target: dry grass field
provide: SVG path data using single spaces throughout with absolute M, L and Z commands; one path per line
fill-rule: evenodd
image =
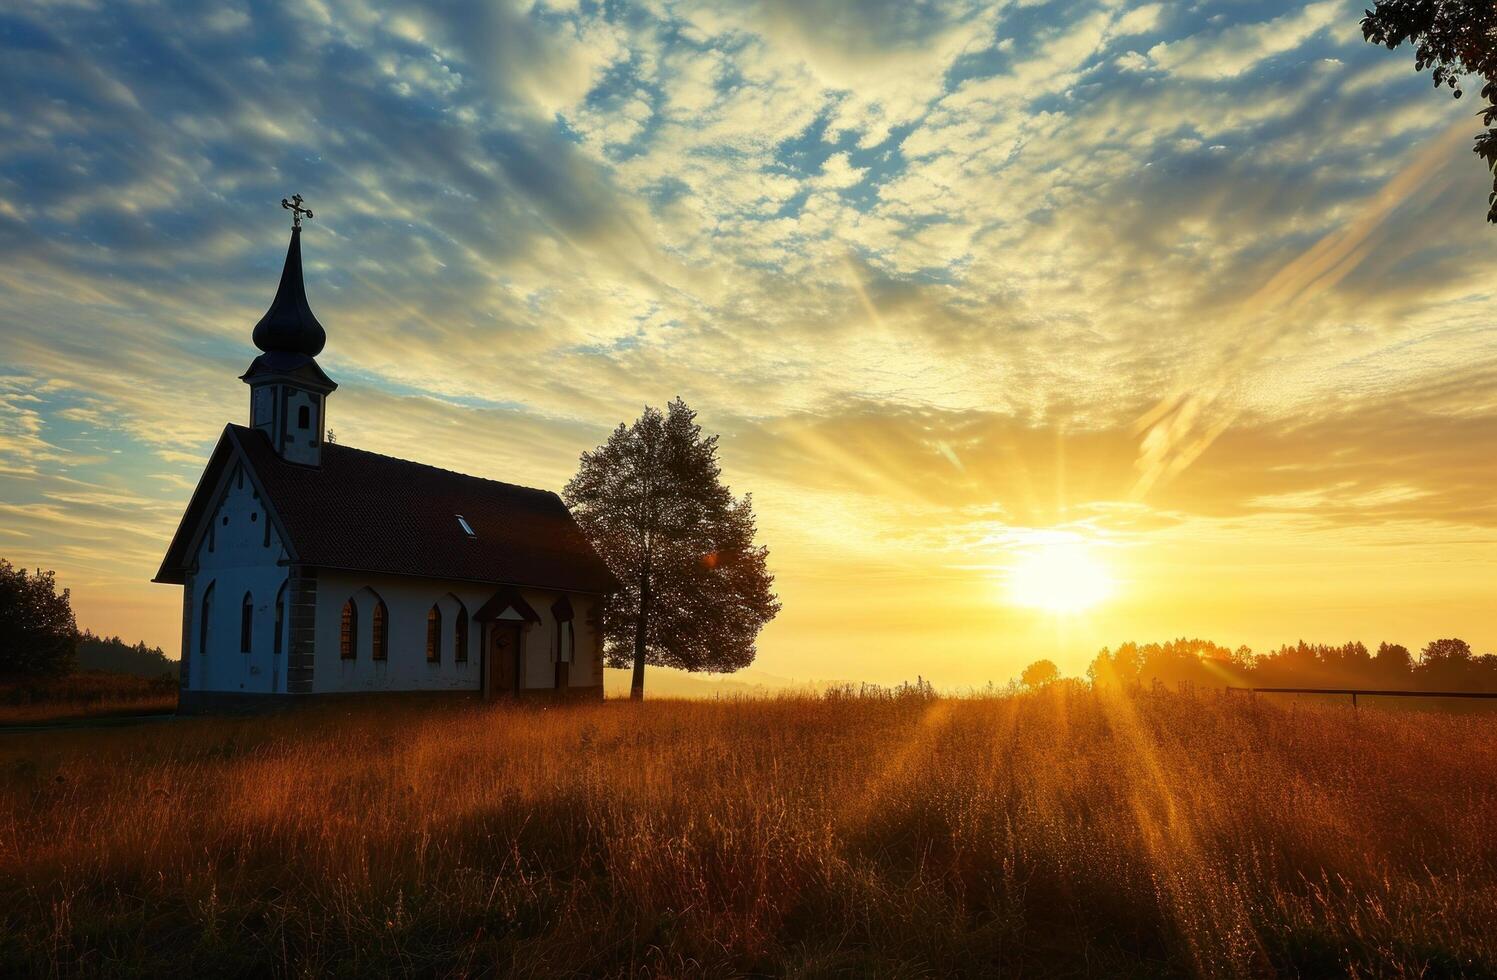
M 84 671 L 57 678 L 24 680 L 0 683 L 0 727 L 39 724 L 78 719 L 174 712 L 177 706 L 177 682 L 175 677 L 147 678 L 101 671 Z
M 121 729 L 7 735 L 0 743 L 0 974 L 613 976 L 617 975 L 982 976 L 1132 975 L 1473 976 L 1497 973 L 1497 718 L 1159 694 L 1111 698 L 1061 686 L 1033 695 L 955 700 L 844 697 L 539 707 L 407 702 L 326 707 L 264 719 L 185 719 Z

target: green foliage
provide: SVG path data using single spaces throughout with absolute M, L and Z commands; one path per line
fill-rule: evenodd
M 37 570 L 31 575 L 0 557 L 0 677 L 39 677 L 64 675 L 74 667 L 78 633 L 70 602 L 70 590 L 57 591 L 54 572 Z
M 767 549 L 754 544 L 755 527 L 750 495 L 736 500 L 720 480 L 716 436 L 703 437 L 693 412 L 677 397 L 664 413 L 649 407 L 631 427 L 621 423 L 602 447 L 582 455 L 579 469 L 563 495 L 582 528 L 623 586 L 609 598 L 605 610 L 605 656 L 610 666 L 635 666 L 635 695 L 641 697 L 645 662 L 688 670 L 733 671 L 753 662 L 757 634 L 780 610 L 766 565 Z
M 1489 199 L 1488 221 L 1497 223 L 1497 128 L 1492 127 L 1497 118 L 1497 4 L 1489 0 L 1382 0 L 1366 12 L 1361 27 L 1367 41 L 1394 49 L 1406 42 L 1414 45 L 1416 71 L 1431 69 L 1435 87 L 1448 87 L 1457 99 L 1462 95 L 1460 76 L 1472 74 L 1486 80 L 1480 94 L 1489 103 L 1478 114 L 1488 131 L 1477 136 L 1473 149 L 1488 165 L 1494 173 L 1494 189 Z

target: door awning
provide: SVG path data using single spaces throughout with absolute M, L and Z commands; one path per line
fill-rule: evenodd
M 479 622 L 494 621 L 505 618 L 504 614 L 512 610 L 524 621 L 539 624 L 542 620 L 533 608 L 513 586 L 502 586 L 478 610 L 474 615 L 474 619 Z

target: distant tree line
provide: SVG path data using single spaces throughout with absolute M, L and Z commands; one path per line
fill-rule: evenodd
M 177 675 L 179 665 L 176 660 L 169 659 L 161 648 L 148 646 L 143 642 L 128 644 L 118 636 L 100 637 L 85 629 L 78 637 L 76 664 L 78 670 L 96 670 L 152 678 Z
M 1203 687 L 1246 686 L 1482 691 L 1497 692 L 1497 654 L 1475 655 L 1467 642 L 1453 637 L 1430 641 L 1415 655 L 1404 645 L 1384 642 L 1373 652 L 1357 640 L 1340 645 L 1311 644 L 1303 641 L 1258 655 L 1244 645 L 1233 650 L 1207 640 L 1182 638 L 1162 643 L 1123 643 L 1115 649 L 1103 648 L 1089 666 L 1086 674 L 1095 686 L 1151 686 L 1156 682 L 1173 686 L 1183 682 Z

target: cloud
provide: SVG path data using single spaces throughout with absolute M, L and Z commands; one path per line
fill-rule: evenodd
M 494 476 L 555 487 L 614 423 L 680 393 L 720 432 L 734 485 L 757 492 L 762 519 L 820 625 L 840 606 L 816 590 L 847 556 L 899 581 L 878 553 L 916 545 L 923 576 L 954 576 L 960 550 L 1004 539 L 1005 529 L 1080 523 L 1120 542 L 1192 528 L 1229 536 L 1259 519 L 1341 536 L 1374 524 L 1411 539 L 1490 525 L 1470 447 L 1490 442 L 1492 271 L 1479 202 L 1485 176 L 1460 145 L 1471 121 L 1391 54 L 1361 43 L 1349 5 L 1061 3 L 478 4 L 456 8 L 333 0 L 318 4 L 69 8 L 7 13 L 0 27 L 0 323 L 10 387 L 0 387 L 0 494 L 12 508 L 0 549 L 68 564 L 114 616 L 143 580 L 222 423 L 242 417 L 249 330 L 270 299 L 286 242 L 280 197 L 303 192 L 318 212 L 303 240 L 312 302 L 330 333 L 323 364 L 343 385 L 328 410 L 344 441 Z M 1140 449 L 1173 473 L 1136 495 Z M 173 613 L 155 597 L 155 638 L 169 641 Z M 1377 455 L 1382 437 L 1399 448 L 1395 466 Z
M 1231 26 L 1213 34 L 1199 35 L 1173 42 L 1161 42 L 1149 50 L 1149 56 L 1156 66 L 1182 78 L 1195 79 L 1223 79 L 1236 77 L 1254 69 L 1267 59 L 1296 50 L 1317 34 L 1354 15 L 1354 10 L 1341 0 L 1321 0 L 1267 21 Z
M 849 155 L 845 152 L 831 155 L 823 163 L 821 173 L 815 181 L 816 187 L 828 189 L 842 189 L 854 186 L 862 180 L 869 169 L 853 167 L 849 161 Z

